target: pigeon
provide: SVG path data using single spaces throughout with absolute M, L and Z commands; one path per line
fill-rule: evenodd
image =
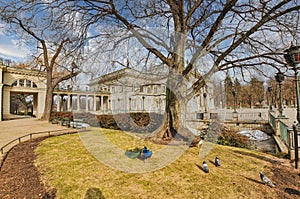
M 215 166 L 218 167 L 220 166 L 220 160 L 217 156 L 215 159 Z
M 207 164 L 206 161 L 203 161 L 202 167 L 203 165 L 203 170 L 207 173 L 209 173 L 209 169 Z
M 260 173 L 260 177 L 264 184 L 265 184 L 273 188 L 276 186 L 271 182 L 271 180 L 265 176 L 262 172 L 258 172 Z

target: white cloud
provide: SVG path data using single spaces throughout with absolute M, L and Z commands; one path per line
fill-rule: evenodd
M 14 45 L 2 44 L 0 44 L 0 54 L 3 54 L 1 55 L 9 57 L 14 58 L 12 57 L 19 58 L 25 58 L 29 52 L 26 48 Z

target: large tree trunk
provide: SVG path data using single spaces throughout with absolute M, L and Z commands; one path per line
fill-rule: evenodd
M 151 136 L 151 140 L 157 143 L 166 144 L 186 144 L 190 145 L 192 141 L 196 138 L 186 126 L 185 116 L 186 112 L 185 111 L 186 101 L 182 98 L 177 95 L 169 88 L 167 88 L 166 95 L 166 101 L 165 114 L 164 119 L 161 125 Z

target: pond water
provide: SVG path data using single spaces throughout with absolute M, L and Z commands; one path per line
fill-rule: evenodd
M 270 152 L 275 153 L 276 151 L 275 146 L 275 142 L 272 136 L 267 135 L 265 132 L 258 130 L 244 130 L 237 133 L 247 136 L 251 142 L 251 146 L 256 150 L 264 152 Z

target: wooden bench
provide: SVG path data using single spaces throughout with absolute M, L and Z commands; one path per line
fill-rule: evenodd
M 72 121 L 71 125 L 74 129 L 75 128 L 83 128 L 83 124 L 82 126 L 83 122 L 83 119 L 73 119 L 73 123 Z

